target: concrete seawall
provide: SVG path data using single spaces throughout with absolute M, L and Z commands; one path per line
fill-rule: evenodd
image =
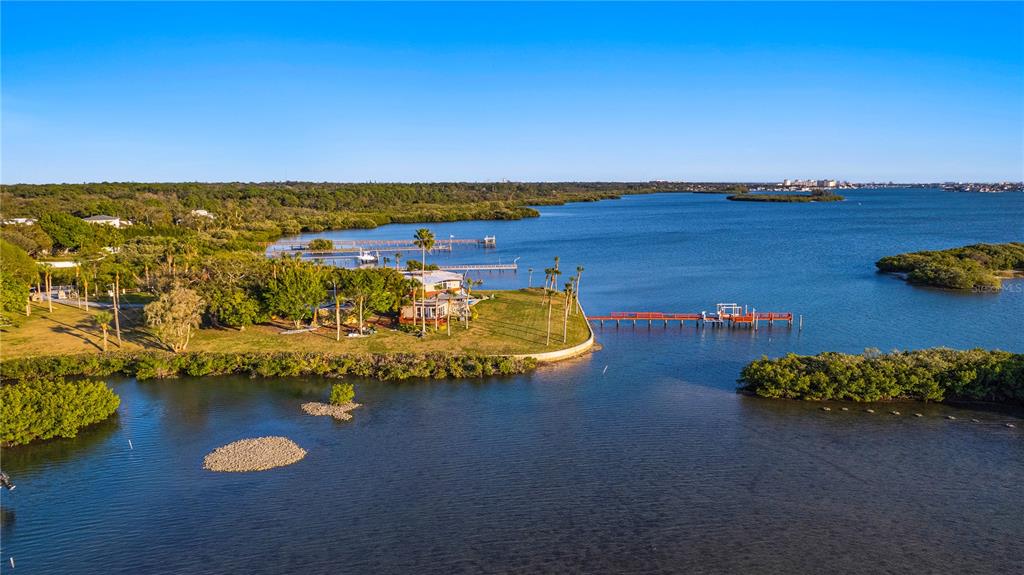
M 585 313 L 580 305 L 580 309 L 583 314 L 583 318 L 588 329 L 589 336 L 587 340 L 575 346 L 569 348 L 547 352 L 528 354 L 515 355 L 516 358 L 533 358 L 540 363 L 549 363 L 572 358 L 581 355 L 591 349 L 595 342 L 595 337 L 594 332 Z

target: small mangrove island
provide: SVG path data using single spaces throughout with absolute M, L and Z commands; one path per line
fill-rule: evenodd
M 827 190 L 815 190 L 808 193 L 763 194 L 765 193 L 742 193 L 727 196 L 726 200 L 739 201 L 777 203 L 795 203 L 826 202 L 843 201 L 845 197 L 831 192 Z
M 812 356 L 791 354 L 775 359 L 764 357 L 749 364 L 743 369 L 739 381 L 740 391 L 767 398 L 810 400 L 843 400 L 870 402 L 891 400 L 948 401 L 976 401 L 1024 404 L 1024 354 L 976 349 L 964 351 L 942 348 L 883 354 L 872 350 L 860 355 L 827 352 Z
M 883 257 L 874 264 L 880 272 L 903 274 L 908 283 L 956 290 L 999 291 L 1002 287 L 1002 279 L 1021 276 L 1024 272 L 1024 243 L 1011 242 L 1000 244 L 977 244 L 937 251 L 922 251 Z
M 116 411 L 120 404 L 120 398 L 103 382 L 87 380 L 65 381 L 45 371 L 33 372 L 35 378 L 14 382 L 4 382 L 0 387 L 0 446 L 6 447 L 25 444 L 37 440 L 75 437 L 80 429 L 107 419 Z

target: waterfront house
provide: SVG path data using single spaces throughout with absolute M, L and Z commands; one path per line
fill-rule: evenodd
M 471 300 L 464 294 L 451 294 L 447 292 L 441 292 L 429 297 L 424 301 L 417 299 L 401 308 L 399 318 L 400 323 L 410 324 L 422 321 L 424 314 L 428 322 L 444 324 L 450 316 L 454 320 L 462 320 L 469 312 L 469 307 L 477 300 Z
M 32 218 L 17 217 L 19 218 L 11 218 L 3 220 L 1 224 L 8 225 L 19 225 L 30 226 L 35 224 L 37 220 Z
M 128 220 L 117 217 L 106 215 L 95 215 L 83 219 L 86 223 L 97 225 L 108 225 L 118 229 L 132 224 Z
M 463 276 L 458 273 L 440 270 L 429 270 L 427 271 L 412 271 L 402 273 L 406 278 L 415 280 L 425 286 L 425 290 L 428 296 L 451 290 L 458 292 L 462 292 L 462 284 Z

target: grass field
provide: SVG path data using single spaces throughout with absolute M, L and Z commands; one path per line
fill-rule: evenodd
M 567 341 L 562 343 L 563 307 L 560 294 L 553 297 L 550 346 L 545 345 L 547 330 L 546 298 L 540 289 L 481 293 L 496 296 L 473 306 L 480 316 L 466 329 L 462 323 L 453 323 L 450 338 L 443 325 L 436 333 L 428 321 L 428 336 L 424 338 L 382 327 L 373 335 L 363 338 L 346 338 L 344 329 L 341 341 L 336 341 L 334 327 L 322 327 L 315 332 L 283 335 L 279 332 L 292 328 L 292 323 L 284 321 L 250 327 L 244 330 L 206 328 L 198 330 L 189 347 L 189 351 L 318 351 L 344 353 L 374 353 L 431 352 L 467 353 L 496 355 L 537 353 L 561 349 L 581 343 L 587 339 L 589 330 L 581 314 L 570 315 Z M 0 332 L 0 359 L 41 355 L 97 352 L 102 350 L 102 331 L 91 323 L 91 313 L 72 306 L 54 304 L 54 312 L 48 312 L 45 305 L 34 304 L 32 316 L 24 320 L 21 326 L 3 328 Z M 108 346 L 111 351 L 127 351 L 163 348 L 142 324 L 142 309 L 135 308 L 122 311 L 122 346 L 118 346 L 111 324 Z

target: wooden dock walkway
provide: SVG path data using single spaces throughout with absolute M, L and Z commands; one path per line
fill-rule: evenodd
M 623 322 L 628 322 L 635 326 L 638 321 L 646 321 L 649 327 L 655 322 L 662 322 L 667 327 L 670 322 L 678 321 L 681 328 L 686 322 L 692 322 L 696 325 L 713 327 L 722 326 L 744 326 L 756 329 L 760 323 L 767 323 L 770 327 L 777 321 L 785 322 L 790 328 L 794 322 L 794 314 L 790 312 L 758 312 L 745 306 L 741 307 L 735 304 L 718 304 L 716 313 L 684 313 L 644 312 L 613 312 L 607 315 L 598 315 L 588 316 L 588 320 L 600 323 L 602 327 L 608 322 L 614 322 L 617 327 Z M 799 322 L 802 329 L 802 315 Z
M 440 270 L 449 271 L 515 271 L 519 268 L 515 262 L 510 264 L 486 264 L 442 265 L 438 266 Z
M 412 239 L 377 239 L 349 240 L 332 240 L 332 249 L 319 251 L 330 253 L 370 249 L 374 250 L 391 249 L 419 250 Z M 471 246 L 496 247 L 496 236 L 486 236 L 482 238 L 439 238 L 435 240 L 434 250 L 443 250 L 450 251 L 455 246 L 469 245 Z M 271 243 L 267 245 L 268 252 L 282 252 L 295 254 L 302 253 L 318 253 L 307 249 L 307 243 L 299 242 L 287 242 L 283 243 Z

